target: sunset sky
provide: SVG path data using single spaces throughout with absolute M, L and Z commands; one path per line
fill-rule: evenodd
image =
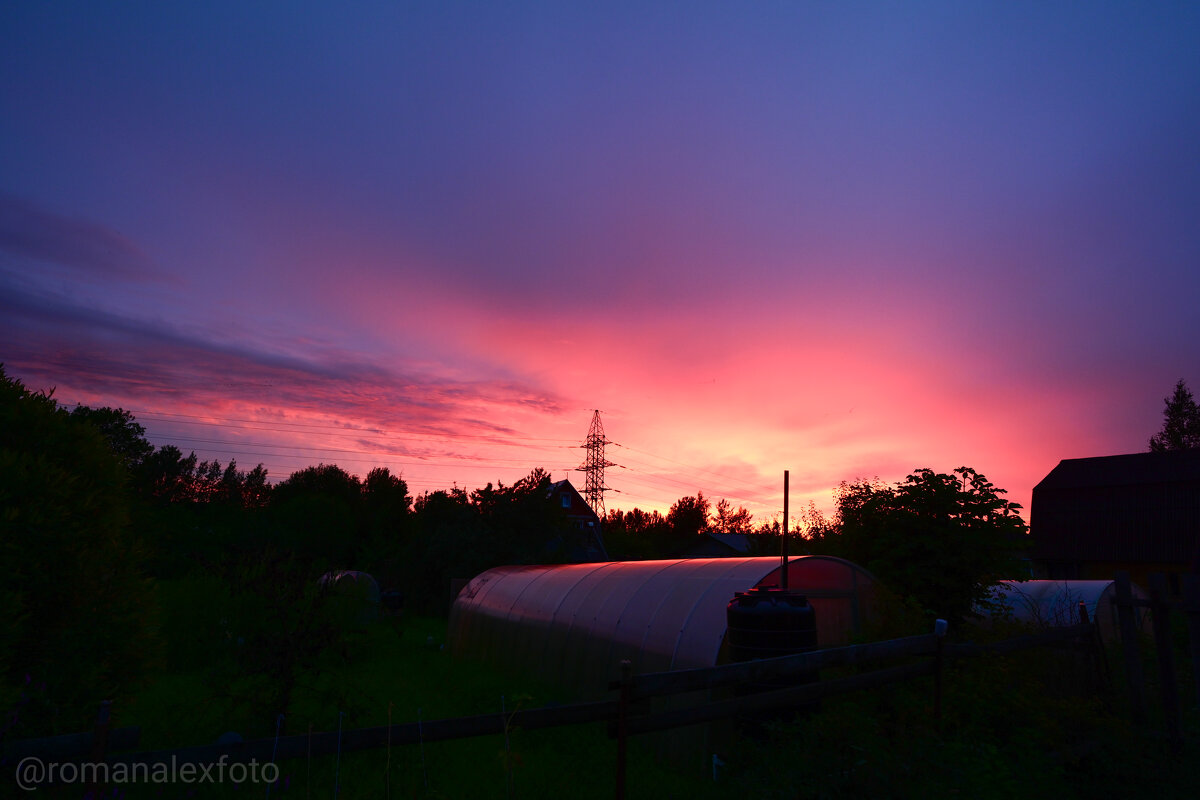
M 1143 451 L 1162 422 L 1163 400 L 1181 378 L 1200 391 L 1200 3 L 450 2 L 11 2 L 0 5 L 0 358 L 9 374 L 63 402 L 129 408 L 155 441 L 249 468 L 262 461 L 276 480 L 305 465 L 334 462 L 361 476 L 378 464 L 403 474 L 413 492 L 514 480 L 538 465 L 583 487 L 581 445 L 594 409 L 600 409 L 611 445 L 608 508 L 666 508 L 682 494 L 728 497 L 764 520 L 781 511 L 782 470 L 791 470 L 791 503 L 830 509 L 835 485 L 862 476 L 896 482 L 917 468 L 975 467 L 1027 508 L 1032 488 L 1060 459 Z

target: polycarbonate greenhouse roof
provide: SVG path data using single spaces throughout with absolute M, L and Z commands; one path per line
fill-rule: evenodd
M 997 599 L 1015 620 L 1049 626 L 1064 626 L 1079 623 L 1078 606 L 1082 601 L 1088 611 L 1090 619 L 1095 620 L 1105 641 L 1115 641 L 1118 629 L 1115 605 L 1116 588 L 1113 580 L 1043 580 L 1013 581 L 1000 581 L 997 587 Z M 1144 609 L 1137 608 L 1134 614 L 1137 628 L 1144 628 L 1147 618 Z M 1145 601 L 1149 596 L 1136 584 L 1131 587 L 1135 600 Z
M 547 566 L 505 566 L 478 575 L 459 594 L 450 613 L 449 640 L 452 652 L 553 681 L 584 697 L 603 695 L 610 680 L 616 677 L 621 659 L 630 659 L 638 673 L 714 666 L 722 661 L 726 627 L 726 607 L 736 592 L 779 583 L 780 559 L 768 557 L 615 562 Z M 807 595 L 816 615 L 819 647 L 844 644 L 872 613 L 875 581 L 869 573 L 848 561 L 824 556 L 802 556 L 789 559 L 789 588 Z

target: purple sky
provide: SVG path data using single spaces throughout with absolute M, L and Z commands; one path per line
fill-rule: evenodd
M 55 387 L 58 400 L 131 408 L 154 439 L 248 467 L 264 461 L 274 478 L 323 460 L 362 474 L 377 464 L 402 472 L 415 491 L 514 479 L 539 465 L 582 486 L 580 444 L 596 407 L 613 441 L 608 507 L 661 507 L 698 490 L 747 505 L 761 520 L 779 512 L 782 470 L 791 469 L 793 509 L 810 500 L 827 509 L 838 481 L 971 465 L 1027 506 L 1031 489 L 1060 459 L 1145 450 L 1176 380 L 1200 387 L 1200 8 L 1195 3 L 355 3 L 50 3 L 19 0 L 0 6 L 0 361 L 31 388 Z

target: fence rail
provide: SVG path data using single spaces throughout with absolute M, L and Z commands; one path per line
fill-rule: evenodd
M 705 722 L 795 707 L 837 695 L 879 687 L 888 684 L 934 674 L 937 668 L 936 662 L 930 660 L 871 671 L 866 673 L 721 700 L 712 701 L 692 707 L 655 712 L 640 716 L 631 716 L 629 720 L 629 733 L 643 733 L 670 729 Z
M 635 676 L 630 695 L 632 699 L 670 695 L 744 683 L 752 683 L 810 672 L 829 667 L 859 665 L 886 659 L 918 655 L 933 655 L 937 646 L 937 637 L 933 634 L 924 635 L 758 660 L 687 670 L 640 674 Z M 622 681 L 612 681 L 610 689 L 619 689 Z
M 229 743 L 222 743 L 134 753 L 107 753 L 103 759 L 110 764 L 212 764 L 224 757 L 232 762 L 283 760 L 377 748 L 500 734 L 515 728 L 536 729 L 611 720 L 618 716 L 617 701 L 599 701 L 466 717 L 431 720 L 343 731 L 326 731 Z M 52 757 L 68 760 L 89 760 L 99 736 L 93 732 L 45 739 L 20 741 L 3 746 L 3 761 L 17 761 L 27 756 Z M 139 729 L 133 728 L 114 732 L 108 739 L 108 751 L 136 746 Z

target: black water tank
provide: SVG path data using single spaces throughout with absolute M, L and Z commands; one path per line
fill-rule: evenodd
M 727 635 L 730 661 L 745 661 L 791 655 L 816 650 L 817 638 L 815 613 L 805 595 L 770 586 L 756 588 L 749 592 L 737 592 L 727 607 Z M 817 710 L 819 703 L 811 702 L 800 706 L 738 716 L 739 724 L 746 733 L 759 737 L 764 731 L 761 724 L 773 721 L 791 721 L 797 712 L 804 714 Z M 817 670 L 809 670 L 792 676 L 740 684 L 734 688 L 734 695 L 741 697 L 819 681 Z
M 737 592 L 727 607 L 727 624 L 730 661 L 743 661 L 787 655 L 816 650 L 817 636 L 815 613 L 806 596 L 770 586 L 756 588 L 748 592 Z

